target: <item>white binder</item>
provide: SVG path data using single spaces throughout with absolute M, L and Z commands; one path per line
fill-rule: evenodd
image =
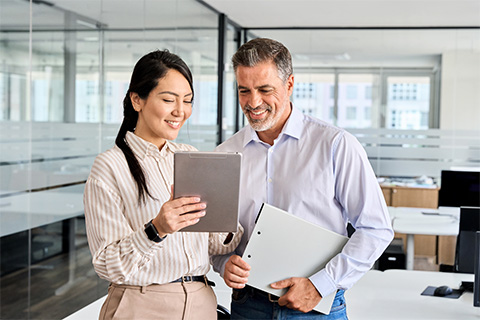
M 286 293 L 288 289 L 273 289 L 269 284 L 293 277 L 309 277 L 319 271 L 336 255 L 340 252 L 348 240 L 348 238 L 306 221 L 287 212 L 270 205 L 264 203 L 261 209 L 254 228 L 242 258 L 251 266 L 250 274 L 248 280 L 248 285 L 277 296 L 281 296 Z M 325 314 L 329 314 L 336 292 L 324 297 L 314 309 Z

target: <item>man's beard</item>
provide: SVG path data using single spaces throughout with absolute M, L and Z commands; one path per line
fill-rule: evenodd
M 269 130 L 277 123 L 280 110 L 276 110 L 275 114 L 272 111 L 272 107 L 266 104 L 256 108 L 252 108 L 246 104 L 243 109 L 245 113 L 250 125 L 254 130 L 259 132 Z M 252 119 L 249 112 L 251 111 L 255 112 L 258 111 L 262 111 L 265 110 L 267 114 L 265 118 L 261 119 Z

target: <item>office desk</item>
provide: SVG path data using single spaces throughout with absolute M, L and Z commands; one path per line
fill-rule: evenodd
M 480 319 L 480 308 L 473 306 L 473 293 L 465 293 L 458 299 L 452 299 L 420 295 L 427 286 L 448 285 L 455 289 L 459 287 L 460 281 L 473 281 L 473 274 L 460 274 L 422 271 L 388 270 L 383 272 L 376 270 L 371 270 L 350 289 L 346 291 L 345 296 L 347 300 L 347 314 L 350 320 L 382 320 L 386 319 L 393 320 L 414 320 L 433 319 L 438 320 L 449 319 L 456 320 L 460 319 L 465 320 Z M 106 298 L 106 295 L 64 319 L 70 320 L 97 319 L 102 305 Z M 208 277 L 216 283 L 214 290 L 217 296 L 218 303 L 230 309 L 230 299 L 231 291 L 217 274 L 210 270 Z
M 55 293 L 60 295 L 66 292 L 76 283 L 82 281 L 82 277 L 75 280 L 75 218 L 84 214 L 83 198 L 84 184 L 80 184 L 61 188 L 36 192 L 15 194 L 10 196 L 4 196 L 0 198 L 0 237 L 7 236 L 19 232 L 62 221 L 68 222 L 68 232 L 64 234 L 65 242 L 69 246 L 63 250 L 68 250 L 70 267 L 69 270 L 69 278 L 68 282 L 58 288 Z
M 390 216 L 392 220 L 392 227 L 395 232 L 406 234 L 407 238 L 406 253 L 407 257 L 407 270 L 413 270 L 414 258 L 414 235 L 456 236 L 458 234 L 459 224 L 459 208 L 441 208 L 439 211 L 440 215 L 426 215 L 421 212 L 432 212 L 432 209 L 403 207 L 388 207 Z
M 37 192 L 16 194 L 11 196 L 5 196 L 0 198 L 0 237 L 52 223 L 69 219 L 84 214 L 83 199 L 84 184 L 61 188 Z
M 473 293 L 465 293 L 458 299 L 445 298 L 420 295 L 427 286 L 436 286 L 447 285 L 458 290 L 461 281 L 473 281 L 473 274 L 462 274 L 424 271 L 390 270 L 383 271 L 371 270 L 354 285 L 351 289 L 347 290 L 345 295 L 347 302 L 347 314 L 350 320 L 368 320 L 385 319 L 394 320 L 398 319 L 413 320 L 433 319 L 438 320 L 448 319 L 457 320 L 467 320 L 480 319 L 480 308 L 473 306 Z

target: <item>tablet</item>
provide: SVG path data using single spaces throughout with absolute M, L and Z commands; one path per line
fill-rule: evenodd
M 237 232 L 241 165 L 241 154 L 230 152 L 215 152 L 183 151 L 174 153 L 174 198 L 186 196 L 199 196 L 202 202 L 206 202 L 207 206 L 206 211 L 206 215 L 196 224 L 185 228 L 179 231 L 196 232 Z

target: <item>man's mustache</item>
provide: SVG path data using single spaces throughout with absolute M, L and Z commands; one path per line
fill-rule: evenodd
M 244 110 L 247 111 L 256 112 L 262 110 L 262 111 L 264 110 L 271 111 L 272 109 L 269 105 L 265 104 L 264 105 L 253 108 L 247 104 L 247 105 L 244 106 Z

